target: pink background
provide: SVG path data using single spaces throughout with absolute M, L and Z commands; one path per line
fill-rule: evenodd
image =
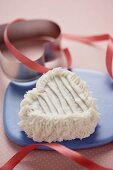
M 50 19 L 56 21 L 61 27 L 63 32 L 81 35 L 86 35 L 108 33 L 113 35 L 113 0 L 39 0 L 0 0 L 0 24 L 5 23 L 12 20 L 16 18 L 27 18 L 25 19 L 41 18 Z M 14 169 L 19 170 L 23 169 L 26 170 L 66 170 L 83 170 L 84 168 L 79 166 L 66 158 L 65 158 L 54 151 L 35 151 L 29 155 Z M 95 69 L 105 71 L 105 51 L 107 44 L 106 42 L 100 43 L 94 47 L 90 47 L 79 43 L 64 41 L 61 43 L 65 46 L 69 47 L 70 50 L 73 57 L 73 66 L 78 67 L 84 68 Z M 0 69 L 0 130 L 0 166 L 3 164 L 18 151 L 21 147 L 16 145 L 9 141 L 5 135 L 3 128 L 2 115 L 3 96 L 8 83 L 9 82 Z M 87 157 L 100 164 L 106 167 L 113 168 L 113 143 L 97 148 L 78 151 L 83 154 Z

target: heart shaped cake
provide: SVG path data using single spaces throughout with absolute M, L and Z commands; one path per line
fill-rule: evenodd
M 77 138 L 82 139 L 90 136 L 94 132 L 98 122 L 99 118 L 99 114 L 96 107 L 95 99 L 92 97 L 90 92 L 87 87 L 86 82 L 82 80 L 74 73 L 70 71 L 60 68 L 56 68 L 49 71 L 38 79 L 36 87 L 26 93 L 20 105 L 20 109 L 19 116 L 20 120 L 19 125 L 22 130 L 26 133 L 28 137 L 33 139 L 34 141 L 43 142 L 41 141 L 52 142 L 59 141 L 76 139 Z

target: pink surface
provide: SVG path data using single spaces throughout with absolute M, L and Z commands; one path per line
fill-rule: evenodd
M 47 1 L 41 0 L 42 1 L 36 0 L 13 0 L 9 2 L 8 0 L 0 0 L 0 24 L 10 21 L 16 18 L 26 18 L 30 19 L 35 18 L 45 18 L 53 20 L 57 22 L 61 25 L 63 32 L 71 33 L 81 35 L 87 35 L 96 34 L 109 33 L 113 36 L 113 18 L 112 20 L 113 12 L 113 0 L 97 0 L 93 1 L 85 0 L 75 0 L 77 1 L 71 0 L 45 0 Z M 14 169 L 21 170 L 21 169 L 28 170 L 66 170 L 83 170 L 84 168 L 74 164 L 73 162 L 53 151 L 35 151 L 24 159 L 21 164 L 20 164 Z M 98 70 L 105 71 L 105 55 L 106 43 L 98 43 L 98 45 L 91 47 L 79 43 L 75 43 L 66 41 L 62 41 L 63 46 L 68 46 L 71 51 L 73 58 L 73 66 L 84 68 L 96 69 Z M 0 165 L 4 164 L 6 161 L 18 151 L 20 147 L 10 142 L 7 138 L 4 133 L 2 119 L 2 111 L 3 99 L 4 93 L 8 83 L 8 79 L 4 75 L 0 68 L 0 130 Z M 97 148 L 78 151 L 99 164 L 103 165 L 110 168 L 113 168 L 113 143 L 112 143 L 105 146 Z

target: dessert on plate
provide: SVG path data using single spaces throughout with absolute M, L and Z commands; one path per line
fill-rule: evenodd
M 94 132 L 99 120 L 99 113 L 97 110 L 95 100 L 91 95 L 89 90 L 85 81 L 81 80 L 79 76 L 72 72 L 65 69 L 59 68 L 54 68 L 43 75 L 39 78 L 36 84 L 36 88 L 34 88 L 26 93 L 20 105 L 20 109 L 19 116 L 20 119 L 19 124 L 21 130 L 25 132 L 29 138 L 31 138 L 35 141 L 40 142 L 45 141 L 50 143 L 51 142 L 59 141 L 77 139 L 75 138 L 82 139 L 88 137 Z

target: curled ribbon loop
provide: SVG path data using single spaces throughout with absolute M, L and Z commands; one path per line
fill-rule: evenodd
M 102 41 L 109 40 L 109 41 L 106 53 L 106 67 L 108 72 L 112 79 L 113 77 L 112 68 L 113 52 L 113 39 L 109 34 L 105 34 L 92 36 L 79 36 L 67 34 L 62 34 L 62 38 L 69 40 L 83 42 L 81 43 L 86 43 L 90 44 L 96 42 Z M 4 40 L 5 44 L 9 50 L 20 62 L 24 64 L 28 67 L 40 73 L 45 73 L 50 69 L 46 67 L 41 65 L 40 64 L 35 62 L 31 60 L 27 57 L 24 55 L 12 45 L 8 38 L 8 29 L 12 23 L 23 21 L 26 21 L 22 19 L 17 19 L 6 26 L 4 33 Z M 70 53 L 67 47 L 63 51 L 65 55 L 67 62 L 67 67 L 70 68 L 71 68 L 72 60 Z
M 65 146 L 59 144 L 53 143 L 49 144 L 34 144 L 27 146 L 23 148 L 17 153 L 4 165 L 0 168 L 0 170 L 12 170 L 22 159 L 32 151 L 36 149 L 41 146 L 46 146 L 51 148 L 55 150 L 65 156 L 73 161 L 78 163 L 83 166 L 89 169 L 90 170 L 110 170 L 112 169 L 105 168 L 99 165 L 88 159 L 79 153 L 70 149 L 65 147 Z
M 113 57 L 113 39 L 109 34 L 105 34 L 92 36 L 79 36 L 67 34 L 62 34 L 62 37 L 65 39 L 74 41 L 78 41 L 83 43 L 87 43 L 90 44 L 96 42 L 108 40 L 109 41 L 108 44 L 106 52 L 106 66 L 108 73 L 111 77 L 113 79 L 112 65 Z

